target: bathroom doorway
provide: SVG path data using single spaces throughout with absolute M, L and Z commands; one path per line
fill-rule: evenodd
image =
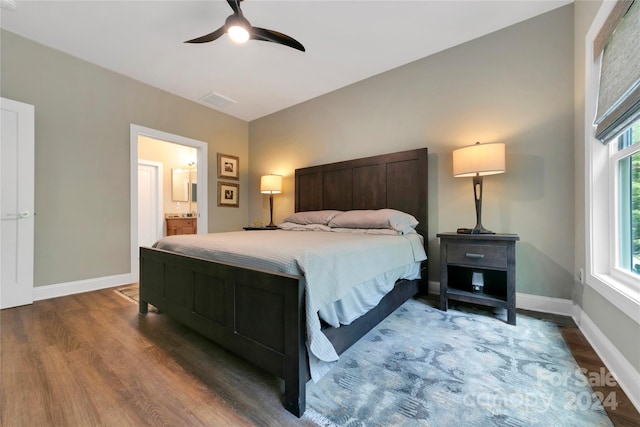
M 153 227 L 154 233 L 161 236 L 164 228 L 164 212 L 172 211 L 184 212 L 196 216 L 198 223 L 198 233 L 208 233 L 208 201 L 207 188 L 208 166 L 208 145 L 204 142 L 132 124 L 130 133 L 131 181 L 131 271 L 132 281 L 137 281 L 139 277 L 139 245 L 149 243 L 140 241 L 140 228 L 139 219 L 140 209 L 147 210 L 151 206 L 156 206 L 153 213 L 147 214 L 160 216 Z M 193 170 L 191 181 L 198 184 L 188 188 L 194 192 L 187 203 L 177 203 L 173 206 L 168 207 L 166 203 L 172 203 L 171 199 L 163 201 L 164 197 L 146 193 L 145 199 L 152 196 L 152 200 L 147 200 L 144 207 L 139 207 L 139 160 L 148 161 L 139 157 L 139 147 L 140 141 L 145 139 L 157 140 L 170 145 L 177 149 L 186 148 L 185 153 L 195 153 L 195 156 L 190 154 L 180 161 Z M 163 167 L 164 174 L 171 174 L 173 167 Z M 193 212 L 196 205 L 197 200 L 197 211 Z

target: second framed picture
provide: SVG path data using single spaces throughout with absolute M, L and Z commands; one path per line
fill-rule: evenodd
M 218 181 L 218 185 L 217 206 L 222 207 L 239 207 L 239 184 L 235 183 L 222 182 Z
M 218 178 L 237 180 L 239 179 L 239 158 L 236 156 L 228 155 L 219 153 L 217 154 L 218 168 Z

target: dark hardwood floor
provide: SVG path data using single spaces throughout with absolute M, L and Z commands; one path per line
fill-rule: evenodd
M 282 406 L 283 381 L 256 369 L 164 315 L 138 316 L 136 305 L 110 289 L 36 302 L 32 305 L 0 311 L 0 426 L 253 426 L 308 426 L 313 424 L 290 414 Z M 562 331 L 577 360 L 589 370 L 597 371 L 603 365 L 571 320 L 556 316 Z M 616 390 L 619 405 L 610 415 L 616 426 L 638 426 L 640 418 L 622 391 Z
M 596 377 L 595 384 L 592 385 L 594 392 L 598 393 L 598 398 L 604 398 L 603 404 L 610 418 L 616 427 L 636 427 L 640 426 L 640 415 L 627 396 L 622 390 L 619 385 L 611 386 L 605 383 L 601 384 L 596 384 L 600 382 Z M 559 327 L 562 334 L 573 354 L 579 366 L 589 373 L 599 373 L 604 370 L 605 375 L 611 375 L 609 371 L 578 328 L 573 321 L 569 318 L 570 324 Z M 616 409 L 611 408 L 614 404 Z
M 313 425 L 290 414 L 282 407 L 281 398 L 282 381 L 255 369 L 197 334 L 162 315 L 139 316 L 137 305 L 116 294 L 113 289 L 98 291 L 36 302 L 32 305 L 0 311 L 1 344 L 0 363 L 0 425 L 5 426 L 262 426 Z

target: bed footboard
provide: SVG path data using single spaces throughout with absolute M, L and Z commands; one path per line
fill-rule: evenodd
M 305 342 L 306 332 L 304 293 L 305 281 L 303 277 L 277 274 L 261 270 L 243 268 L 233 265 L 185 256 L 161 250 L 140 247 L 140 314 L 147 314 L 148 303 L 153 305 L 173 318 L 259 367 L 285 380 L 284 407 L 299 418 L 304 413 L 308 365 Z
M 284 379 L 285 385 L 284 407 L 293 414 L 301 418 L 306 408 L 306 385 L 309 375 L 306 341 L 306 322 L 304 292 L 306 280 L 302 277 L 280 274 L 182 255 L 162 250 L 140 247 L 140 285 L 139 314 L 147 314 L 150 303 L 173 318 L 246 360 L 272 374 Z M 403 280 L 372 310 L 347 326 L 323 329 L 339 355 L 408 299 L 418 292 L 420 280 Z

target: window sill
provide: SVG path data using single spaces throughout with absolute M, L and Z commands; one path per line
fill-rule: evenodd
M 595 290 L 606 299 L 637 323 L 640 324 L 640 289 L 637 287 L 622 281 L 608 274 L 595 274 L 588 277 L 586 284 Z

